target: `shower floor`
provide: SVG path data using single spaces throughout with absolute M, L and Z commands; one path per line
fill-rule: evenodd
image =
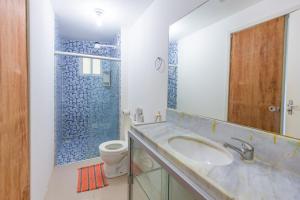
M 106 136 L 104 135 L 99 135 L 84 137 L 79 137 L 67 139 L 62 139 L 58 145 L 57 144 L 56 155 L 56 165 L 61 165 L 78 161 L 92 158 L 100 156 L 99 155 L 99 148 L 98 148 L 101 143 L 111 140 L 114 140 L 118 138 L 117 134 L 113 135 Z

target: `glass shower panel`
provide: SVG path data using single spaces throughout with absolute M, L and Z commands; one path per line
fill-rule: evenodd
M 91 69 L 91 74 L 83 74 L 82 58 L 77 56 L 56 55 L 55 84 L 55 112 L 56 134 L 56 164 L 62 164 L 91 158 L 99 156 L 99 150 L 98 146 L 103 142 L 110 140 L 114 140 L 119 138 L 119 105 L 120 83 L 120 62 L 115 61 L 101 60 L 101 73 L 93 74 Z M 103 74 L 110 72 L 111 79 L 111 83 L 108 87 L 103 82 Z
M 85 88 L 89 91 L 87 92 L 88 110 L 88 135 L 89 139 L 88 143 L 89 153 L 88 158 L 99 156 L 99 145 L 106 141 L 113 140 L 117 140 L 119 137 L 119 110 L 120 78 L 120 73 L 119 75 L 120 67 L 120 62 L 115 61 L 101 60 L 101 74 L 90 77 L 91 84 Z M 109 73 L 111 77 L 111 84 L 109 85 L 104 84 L 103 74 Z

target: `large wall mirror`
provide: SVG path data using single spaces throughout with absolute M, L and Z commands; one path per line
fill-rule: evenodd
M 174 109 L 188 113 L 225 121 L 295 138 L 300 138 L 300 10 L 300 6 L 281 11 L 267 10 L 262 15 L 261 6 L 262 0 L 227 0 L 223 1 L 217 0 L 211 0 L 170 26 L 169 33 L 170 42 L 169 49 L 168 107 Z

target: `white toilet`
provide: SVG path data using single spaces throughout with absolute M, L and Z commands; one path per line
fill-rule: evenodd
M 100 145 L 99 148 L 101 160 L 104 162 L 104 171 L 107 178 L 112 178 L 120 176 L 126 174 L 128 171 L 128 146 L 127 142 L 120 140 L 113 140 L 111 141 L 105 142 Z
M 125 174 L 128 173 L 128 165 L 129 167 L 128 160 L 128 136 L 127 134 L 131 124 L 131 120 L 129 111 L 123 111 L 123 118 L 122 129 L 123 135 L 120 137 L 125 140 L 116 140 L 108 141 L 103 143 L 99 145 L 100 157 L 101 159 L 104 163 L 104 171 L 107 178 L 112 178 L 120 176 Z

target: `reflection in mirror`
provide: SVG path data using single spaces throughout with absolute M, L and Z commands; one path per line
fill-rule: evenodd
M 296 138 L 300 138 L 300 64 L 300 10 L 294 9 L 287 13 L 270 14 L 268 18 L 258 16 L 253 13 L 262 1 L 258 0 L 248 0 L 244 1 L 232 0 L 223 1 L 211 0 L 170 26 L 168 94 L 168 107 L 174 109 L 188 113 L 230 122 Z

